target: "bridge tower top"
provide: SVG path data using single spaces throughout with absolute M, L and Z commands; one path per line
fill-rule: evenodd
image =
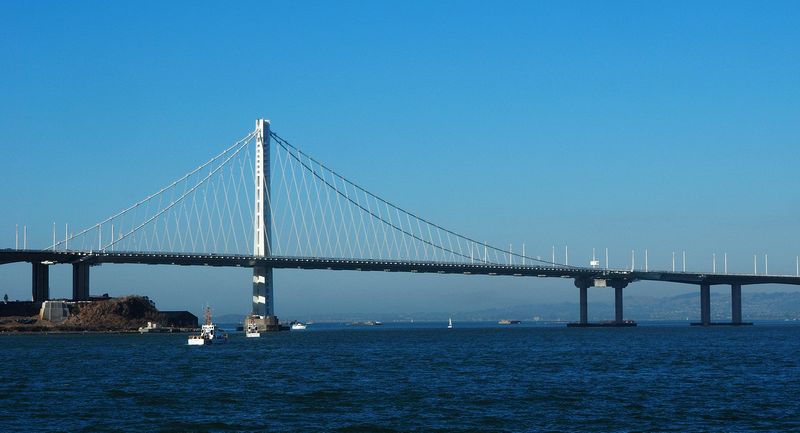
M 258 119 L 256 123 L 256 148 L 255 171 L 255 207 L 254 230 L 254 255 L 261 257 L 272 255 L 271 242 L 271 232 L 272 224 L 270 188 L 271 181 L 270 164 L 270 120 Z

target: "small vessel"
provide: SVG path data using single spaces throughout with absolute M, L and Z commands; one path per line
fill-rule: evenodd
M 368 320 L 366 321 L 359 321 L 353 322 L 346 324 L 349 326 L 381 326 L 384 324 L 383 323 L 379 321 Z
M 291 324 L 291 330 L 305 330 L 307 327 L 307 325 L 301 322 L 297 321 L 296 321 Z
M 498 321 L 498 324 L 505 325 L 519 324 L 522 322 L 519 320 L 512 320 L 505 319 Z
M 190 336 L 188 340 L 188 345 L 205 345 L 226 343 L 228 338 L 227 333 L 217 327 L 211 320 L 211 310 L 207 305 L 204 311 L 205 324 L 201 326 L 201 334 Z
M 454 328 L 453 327 L 452 320 L 452 318 L 449 318 L 448 320 L 448 324 L 447 328 L 450 329 Z
M 246 331 L 246 337 L 251 338 L 255 338 L 260 337 L 260 333 L 254 316 L 249 316 L 247 320 Z

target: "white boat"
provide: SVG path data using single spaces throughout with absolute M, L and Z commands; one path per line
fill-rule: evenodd
M 217 327 L 211 320 L 211 309 L 207 306 L 204 312 L 205 323 L 201 328 L 201 334 L 190 336 L 188 340 L 188 345 L 205 345 L 226 343 L 228 339 L 227 333 Z
M 293 322 L 291 326 L 291 330 L 305 330 L 307 327 L 307 325 L 302 323 L 303 322 Z
M 449 318 L 448 321 L 448 327 L 446 328 L 451 329 L 453 328 L 452 319 L 453 318 Z
M 255 321 L 255 317 L 249 315 L 247 322 L 247 326 L 245 331 L 246 333 L 246 337 L 253 338 L 261 337 L 259 332 L 257 323 Z

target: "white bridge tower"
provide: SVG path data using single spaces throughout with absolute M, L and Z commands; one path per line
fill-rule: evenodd
M 272 216 L 270 212 L 271 193 L 270 184 L 270 121 L 260 118 L 256 122 L 255 192 L 254 243 L 254 257 L 265 257 L 272 255 L 271 242 Z M 254 266 L 253 271 L 253 301 L 252 314 L 264 318 L 274 315 L 273 282 L 273 268 L 265 266 Z

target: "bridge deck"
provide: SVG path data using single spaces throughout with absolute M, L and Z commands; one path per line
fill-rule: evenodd
M 768 283 L 800 285 L 800 276 L 736 274 L 714 274 L 710 273 L 638 271 L 563 266 L 519 265 L 504 265 L 480 263 L 450 263 L 419 261 L 351 259 L 277 256 L 261 257 L 237 255 L 121 252 L 98 252 L 0 249 L 0 264 L 23 262 L 53 264 L 87 263 L 91 265 L 98 265 L 103 263 L 196 266 L 241 267 L 265 266 L 280 269 L 306 269 L 372 271 L 480 275 L 524 276 L 622 280 L 627 282 L 642 281 L 657 281 L 692 284 L 764 284 Z

